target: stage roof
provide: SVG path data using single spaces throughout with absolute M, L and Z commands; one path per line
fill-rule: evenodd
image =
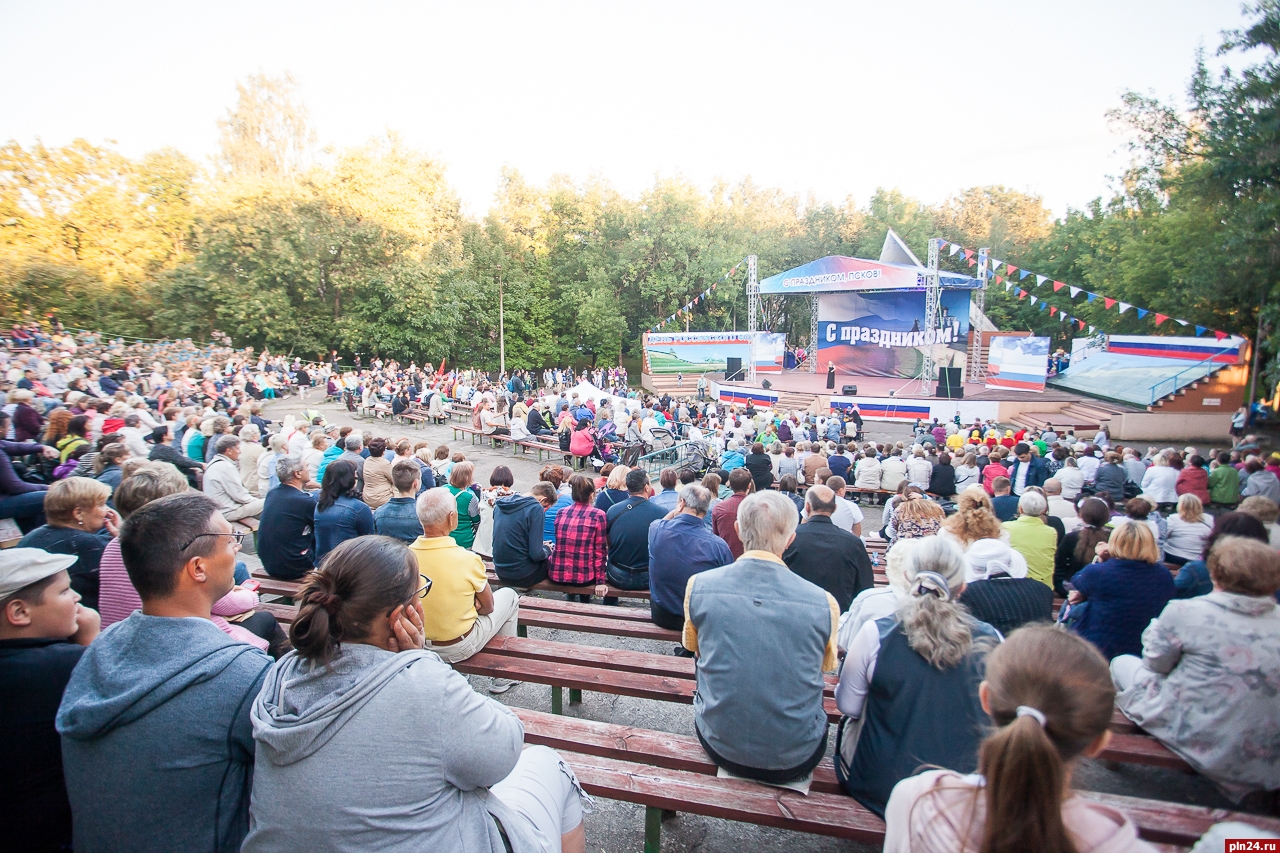
M 801 293 L 894 290 L 923 288 L 927 268 L 915 265 L 837 256 L 827 256 L 760 281 L 760 294 L 768 295 Z M 942 287 L 953 289 L 979 289 L 981 280 L 943 270 L 940 274 Z

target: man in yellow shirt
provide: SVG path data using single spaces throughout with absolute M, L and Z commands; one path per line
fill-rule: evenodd
M 449 664 L 465 660 L 478 652 L 495 636 L 517 636 L 518 594 L 509 587 L 493 591 L 487 580 L 484 564 L 479 556 L 458 546 L 450 535 L 458 523 L 457 505 L 451 493 L 444 489 L 430 489 L 418 498 L 416 510 L 425 533 L 410 545 L 421 573 L 431 580 L 430 594 L 422 598 L 425 646 Z M 516 682 L 496 678 L 490 688 L 490 693 L 504 693 Z

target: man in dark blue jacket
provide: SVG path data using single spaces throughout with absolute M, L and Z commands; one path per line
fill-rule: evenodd
M 267 492 L 260 518 L 258 554 L 268 575 L 284 580 L 297 580 L 303 577 L 314 568 L 315 548 L 313 530 L 316 499 L 302 489 L 308 478 L 307 466 L 297 457 L 281 456 L 276 463 L 276 473 L 281 483 Z
M 611 507 L 607 513 L 608 560 L 606 572 L 610 584 L 621 589 L 632 590 L 649 589 L 649 525 L 664 517 L 667 511 L 649 500 L 653 493 L 647 474 L 639 469 L 632 469 L 626 477 L 628 499 Z
M 1033 454 L 1031 446 L 1025 442 L 1020 442 L 1014 448 L 1015 461 L 1010 468 L 1009 476 L 1012 486 L 1012 493 L 1016 496 L 1021 496 L 1027 487 L 1042 487 L 1044 483 L 1050 477 L 1045 460 Z

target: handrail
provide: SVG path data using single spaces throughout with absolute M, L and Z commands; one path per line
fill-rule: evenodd
M 1148 405 L 1154 405 L 1157 400 L 1175 392 L 1181 387 L 1178 383 L 1179 378 L 1189 372 L 1204 366 L 1206 363 L 1213 362 L 1221 355 L 1232 352 L 1238 346 L 1231 346 L 1215 352 L 1208 357 L 1180 371 L 1173 376 L 1159 381 L 1149 388 L 1150 399 Z M 1170 385 L 1169 390 L 1162 390 L 1164 385 Z

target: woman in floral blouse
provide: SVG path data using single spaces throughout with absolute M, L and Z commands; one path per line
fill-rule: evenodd
M 1237 802 L 1253 791 L 1280 789 L 1280 716 L 1276 713 L 1280 682 L 1280 611 L 1273 596 L 1280 587 L 1280 555 L 1265 543 L 1238 536 L 1225 536 L 1214 544 L 1206 560 L 1214 591 L 1195 598 L 1171 601 L 1142 634 L 1143 656 L 1121 655 L 1112 660 L 1111 671 L 1119 692 L 1116 703 L 1124 714 L 1217 784 L 1232 799 Z

